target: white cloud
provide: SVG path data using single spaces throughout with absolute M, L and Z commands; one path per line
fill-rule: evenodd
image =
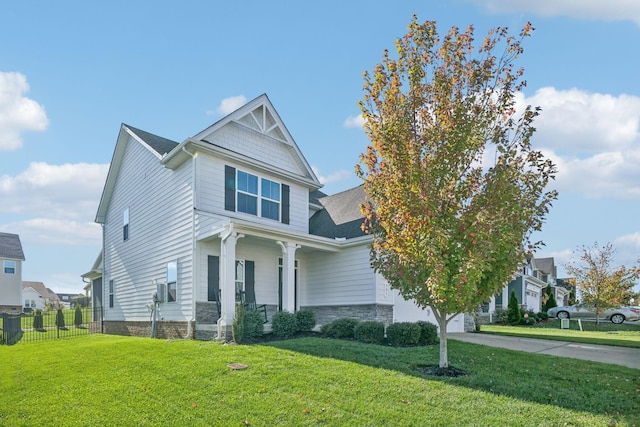
M 0 151 L 6 151 L 18 149 L 22 146 L 23 142 L 21 136 L 22 132 L 29 131 L 42 131 L 46 129 L 49 123 L 47 116 L 43 107 L 35 101 L 24 96 L 30 89 L 25 76 L 19 73 L 11 72 L 0 72 Z
M 622 236 L 614 240 L 613 245 L 616 251 L 616 259 L 623 265 L 630 267 L 640 260 L 640 232 L 637 232 Z
M 640 3 L 636 0 L 609 0 L 605 1 L 599 0 L 520 0 L 516 1 L 510 0 L 467 0 L 470 2 L 475 3 L 492 13 L 504 13 L 521 12 L 532 13 L 544 16 L 566 16 L 583 19 L 614 21 L 631 20 L 640 25 Z
M 33 217 L 37 217 L 75 221 L 93 221 L 102 191 L 108 170 L 109 164 L 94 164 L 82 163 L 74 164 L 52 165 L 42 162 L 35 162 L 30 164 L 26 170 L 15 176 L 4 175 L 0 177 L 0 199 L 10 202 L 0 204 L 0 213 L 28 214 Z
M 558 174 L 554 187 L 561 192 L 580 193 L 589 198 L 630 199 L 640 200 L 640 97 L 625 95 L 616 96 L 587 92 L 576 89 L 561 91 L 549 87 L 538 90 L 532 97 L 526 98 L 521 94 L 518 95 L 518 106 L 526 105 L 541 106 L 542 112 L 533 125 L 538 129 L 534 136 L 534 143 L 557 164 Z
M 217 114 L 225 116 L 231 113 L 245 104 L 246 104 L 247 100 L 243 94 L 238 96 L 234 96 L 223 99 L 220 104 L 215 111 L 207 111 L 207 115 L 212 115 Z
M 361 128 L 364 124 L 364 119 L 361 114 L 358 116 L 350 116 L 346 118 L 342 125 L 346 128 Z
M 352 177 L 353 173 L 346 170 L 339 170 L 332 173 L 328 175 L 321 175 L 318 167 L 312 166 L 312 169 L 321 183 L 324 185 L 332 182 L 336 182 Z
M 93 222 L 84 222 L 46 218 L 36 218 L 0 226 L 3 231 L 19 234 L 22 241 L 32 244 L 36 244 L 56 246 L 64 245 L 77 246 L 101 246 L 101 227 L 97 224 Z

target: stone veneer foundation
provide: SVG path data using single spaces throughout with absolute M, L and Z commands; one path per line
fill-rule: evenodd
M 150 337 L 151 331 L 151 321 L 103 321 L 103 330 L 105 334 L 132 336 Z M 188 322 L 184 321 L 156 321 L 156 338 L 165 339 L 178 339 L 193 338 L 193 336 L 187 336 L 188 332 Z

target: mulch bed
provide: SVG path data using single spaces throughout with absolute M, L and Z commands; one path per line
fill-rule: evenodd
M 414 369 L 419 372 L 423 375 L 429 376 L 448 377 L 456 377 L 467 376 L 468 372 L 458 368 L 452 367 L 442 368 L 436 365 L 431 366 L 419 366 Z

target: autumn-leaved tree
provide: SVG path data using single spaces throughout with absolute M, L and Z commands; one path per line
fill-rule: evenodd
M 515 95 L 524 85 L 522 70 L 514 68 L 514 61 L 522 52 L 521 41 L 533 30 L 528 23 L 518 37 L 509 36 L 506 28 L 493 29 L 479 46 L 475 46 L 473 26 L 462 32 L 454 27 L 440 39 L 434 21 L 419 23 L 414 16 L 404 37 L 397 40 L 395 56 L 385 50 L 382 61 L 371 73 L 365 73 L 364 98 L 360 103 L 370 144 L 355 170 L 363 180 L 367 198 L 361 209 L 365 218 L 364 229 L 374 237 L 371 252 L 372 265 L 405 299 L 414 300 L 420 307 L 430 307 L 438 323 L 440 334 L 440 368 L 448 367 L 446 324 L 456 315 L 472 311 L 502 288 L 534 245 L 528 242 L 531 232 L 539 229 L 556 193 L 544 189 L 555 173 L 555 165 L 531 147 L 532 121 L 538 114 L 538 108 L 527 107 L 517 112 Z
M 575 251 L 573 256 L 578 255 L 578 260 L 569 261 L 565 266 L 568 273 L 574 277 L 581 302 L 593 304 L 596 312 L 596 323 L 599 323 L 600 314 L 608 308 L 629 304 L 634 295 L 633 287 L 640 274 L 640 265 L 628 268 L 623 265 L 616 268 L 612 264 L 615 251 L 612 242 L 600 247 L 596 241 L 593 246 L 583 246 Z

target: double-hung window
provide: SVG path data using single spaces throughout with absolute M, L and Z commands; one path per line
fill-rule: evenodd
M 4 260 L 3 265 L 3 270 L 5 274 L 15 274 L 16 270 L 16 262 L 14 261 Z
M 109 286 L 108 290 L 109 292 L 108 296 L 109 300 L 109 307 L 112 308 L 114 307 L 114 280 L 109 280 Z
M 281 198 L 280 193 L 280 183 L 275 182 L 243 171 L 237 171 L 237 211 L 278 221 L 280 220 L 280 202 Z

